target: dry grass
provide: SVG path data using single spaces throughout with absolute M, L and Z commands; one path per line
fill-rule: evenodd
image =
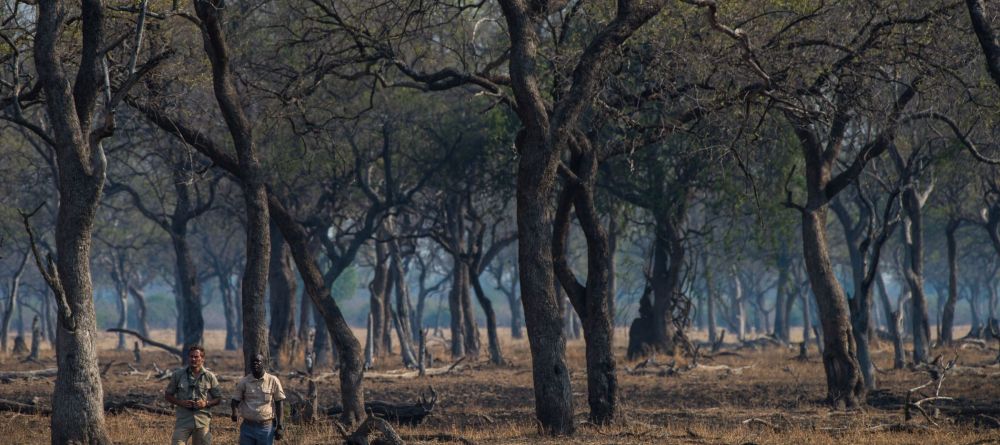
M 912 423 L 929 427 L 909 432 L 871 431 L 873 427 L 898 424 L 903 421 L 899 405 L 907 390 L 927 380 L 926 373 L 908 370 L 889 371 L 878 375 L 882 390 L 871 397 L 874 407 L 847 413 L 830 411 L 822 403 L 825 387 L 822 366 L 814 349 L 808 362 L 794 360 L 797 351 L 774 347 L 761 351 L 741 350 L 741 356 L 721 357 L 705 364 L 749 367 L 739 374 L 722 371 L 693 371 L 671 376 L 629 374 L 626 370 L 636 363 L 619 363 L 623 422 L 609 427 L 596 427 L 585 423 L 587 410 L 582 341 L 570 341 L 569 352 L 579 430 L 572 439 L 539 437 L 533 418 L 532 392 L 527 341 L 521 340 L 504 344 L 509 366 L 495 367 L 480 361 L 453 374 L 417 380 L 366 380 L 366 398 L 410 402 L 431 384 L 440 395 L 435 413 L 420 427 L 401 427 L 399 433 L 410 443 L 459 443 L 459 437 L 480 444 L 551 444 L 572 443 L 595 444 L 746 444 L 973 444 L 1000 443 L 1000 426 L 984 418 L 938 419 L 939 427 L 929 426 L 923 418 Z M 958 357 L 964 368 L 946 378 L 942 394 L 962 398 L 963 403 L 1000 408 L 1000 367 L 981 367 L 997 353 L 972 349 L 943 349 L 935 352 Z M 117 361 L 103 380 L 107 400 L 130 398 L 159 404 L 163 382 L 141 375 L 127 375 L 131 352 L 112 350 L 115 339 L 111 334 L 101 334 L 102 362 Z M 164 443 L 171 433 L 173 417 L 138 412 L 106 417 L 113 441 L 123 444 Z M 0 443 L 28 444 L 49 443 L 49 420 L 45 417 L 6 412 L 0 413 Z M 28 403 L 34 398 L 47 406 L 52 390 L 51 378 L 0 384 L 0 397 Z M 222 332 L 211 332 L 207 334 L 208 366 L 226 376 L 238 376 L 242 358 L 238 351 L 222 351 Z M 330 421 L 309 425 L 288 425 L 286 444 L 340 443 L 341 439 Z M 213 427 L 214 443 L 236 443 L 238 431 L 220 406 Z M 21 363 L 13 357 L 0 357 L 2 370 L 24 370 L 55 366 L 51 351 L 44 351 L 42 364 Z M 165 353 L 147 347 L 139 369 L 147 372 L 155 361 L 160 367 L 175 366 L 175 362 Z M 336 403 L 338 392 L 335 378 L 321 383 L 320 395 L 322 404 Z M 884 348 L 876 350 L 876 364 L 883 369 L 891 367 L 891 350 Z M 283 377 L 286 388 L 304 392 L 305 381 Z M 399 367 L 398 359 L 390 358 L 377 363 L 380 371 Z M 431 350 L 437 357 L 446 358 L 442 342 L 432 342 Z M 170 340 L 172 332 L 155 332 L 157 339 Z M 624 355 L 624 344 L 617 345 L 620 358 Z M 670 362 L 668 357 L 658 357 L 659 362 Z

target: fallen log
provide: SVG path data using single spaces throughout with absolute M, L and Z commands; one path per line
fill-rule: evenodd
M 13 371 L 0 373 L 0 381 L 9 382 L 18 379 L 29 379 L 53 377 L 57 375 L 57 368 L 47 368 L 47 369 L 28 371 Z
M 411 404 L 398 404 L 381 401 L 370 401 L 365 403 L 365 410 L 369 415 L 398 424 L 409 425 L 413 426 L 421 423 L 433 410 L 438 396 L 432 387 L 430 389 L 430 398 L 425 398 L 422 396 L 415 402 Z M 343 408 L 339 406 L 335 406 L 326 410 L 327 416 L 338 416 L 343 412 Z
M 364 375 L 365 378 L 380 379 L 413 379 L 421 376 L 419 369 L 400 372 L 366 372 Z M 428 376 L 444 375 L 456 370 L 462 370 L 460 364 L 467 358 L 464 356 L 455 362 L 446 367 L 430 368 L 426 368 L 423 375 Z
M 116 328 L 108 328 L 106 332 L 121 333 L 128 334 L 134 336 L 146 344 L 159 348 L 168 352 L 177 357 L 179 361 L 183 362 L 183 352 L 179 349 L 151 339 L 133 330 Z
M 50 415 L 51 411 L 50 409 L 36 405 L 26 404 L 10 400 L 0 399 L 0 411 L 14 412 L 24 414 Z
M 365 445 L 376 444 L 399 445 L 404 445 L 403 441 L 389 423 L 382 419 L 370 415 L 346 441 L 347 445 Z M 376 439 L 372 440 L 373 436 Z
M 121 414 L 127 411 L 142 411 L 162 415 L 173 415 L 175 414 L 174 410 L 141 403 L 134 401 L 128 401 L 112 402 L 110 401 L 105 403 L 105 411 L 111 414 Z

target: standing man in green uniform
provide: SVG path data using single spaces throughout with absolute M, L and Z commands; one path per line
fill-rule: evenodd
M 203 367 L 204 361 L 204 349 L 199 346 L 191 346 L 188 351 L 189 365 L 174 372 L 165 390 L 165 399 L 170 403 L 176 406 L 176 421 L 170 445 L 186 445 L 188 438 L 193 438 L 193 445 L 211 445 L 210 422 L 211 418 L 210 408 L 219 404 L 222 396 L 218 380 L 214 374 Z

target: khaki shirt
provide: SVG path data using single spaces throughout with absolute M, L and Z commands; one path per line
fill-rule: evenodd
M 272 402 L 281 401 L 286 398 L 281 383 L 277 377 L 265 372 L 261 379 L 257 379 L 250 373 L 239 380 L 232 400 L 239 401 L 239 415 L 245 419 L 257 422 L 265 422 L 274 419 Z
M 215 374 L 204 368 L 198 377 L 193 376 L 189 367 L 185 367 L 175 371 L 171 376 L 170 380 L 165 390 L 166 394 L 171 395 L 180 400 L 201 400 L 220 399 L 222 395 L 221 388 Z M 208 407 L 201 409 L 195 409 L 178 406 L 175 408 L 176 426 L 204 428 L 209 426 L 211 415 Z

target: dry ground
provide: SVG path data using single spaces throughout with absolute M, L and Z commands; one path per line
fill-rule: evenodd
M 798 351 L 774 346 L 761 350 L 740 349 L 739 356 L 727 356 L 701 362 L 707 366 L 728 365 L 738 371 L 702 369 L 670 375 L 630 373 L 637 364 L 619 361 L 622 415 L 621 424 L 600 428 L 588 425 L 582 341 L 571 341 L 568 347 L 579 430 L 572 438 L 540 438 L 533 420 L 531 376 L 527 341 L 521 340 L 504 344 L 509 366 L 497 367 L 481 362 L 463 364 L 450 374 L 416 379 L 366 379 L 366 398 L 408 403 L 432 385 L 440 396 L 434 412 L 421 427 L 401 427 L 398 432 L 410 443 L 453 443 L 500 444 L 538 443 L 631 444 L 960 444 L 1000 443 L 1000 367 L 984 365 L 996 356 L 995 343 L 990 352 L 968 347 L 935 350 L 949 357 L 958 356 L 959 367 L 946 377 L 941 395 L 960 398 L 953 406 L 975 407 L 981 411 L 956 417 L 942 416 L 935 427 L 919 416 L 908 431 L 889 431 L 903 421 L 901 406 L 907 390 L 928 380 L 926 372 L 907 370 L 879 372 L 881 390 L 869 396 L 870 406 L 860 412 L 835 412 L 823 406 L 824 374 L 815 348 L 806 362 L 795 360 Z M 141 374 L 129 374 L 130 351 L 114 351 L 114 335 L 102 334 L 102 365 L 115 361 L 104 379 L 105 399 L 111 401 L 136 400 L 163 405 L 161 391 L 166 382 Z M 174 419 L 169 416 L 130 411 L 106 417 L 113 440 L 122 444 L 167 443 Z M 49 443 L 49 421 L 47 417 L 0 411 L 0 444 Z M 49 406 L 53 383 L 51 378 L 0 383 L 0 398 Z M 222 351 L 222 332 L 209 332 L 207 366 L 228 379 L 238 376 L 242 359 L 238 351 Z M 330 421 L 308 426 L 288 424 L 286 444 L 321 444 L 343 442 Z M 216 445 L 236 443 L 237 429 L 220 405 L 213 427 Z M 0 367 L 4 372 L 55 367 L 52 351 L 44 350 L 42 363 L 22 363 L 15 356 L 0 357 Z M 142 371 L 177 365 L 170 355 L 147 347 L 137 368 Z M 338 403 L 337 379 L 327 377 L 320 385 L 320 404 Z M 891 350 L 884 344 L 874 354 L 881 369 L 891 368 Z M 301 378 L 282 377 L 286 387 L 304 393 L 305 383 Z M 375 370 L 386 371 L 398 367 L 399 359 L 386 359 Z M 443 342 L 431 342 L 432 353 L 445 359 Z M 618 357 L 624 357 L 624 332 L 619 332 Z M 153 335 L 167 341 L 173 333 L 165 331 Z M 659 363 L 670 363 L 670 357 L 657 357 Z

